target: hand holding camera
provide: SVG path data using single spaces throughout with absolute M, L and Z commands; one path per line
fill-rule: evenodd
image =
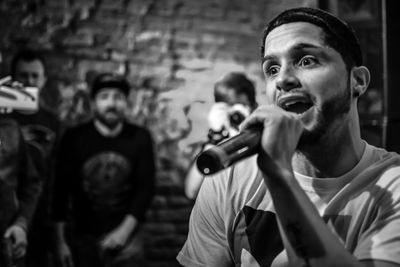
M 1 79 L 0 80 L 0 109 L 1 113 L 7 113 L 13 110 L 34 111 L 38 110 L 38 91 L 39 91 L 37 87 L 25 87 L 20 83 L 11 80 L 10 75 Z
M 216 144 L 227 138 L 238 134 L 239 130 L 239 126 L 244 119 L 250 114 L 250 108 L 244 105 L 240 104 L 236 104 L 232 106 L 226 103 L 222 102 L 217 102 L 212 106 L 208 115 L 208 122 L 210 130 L 209 129 L 208 137 L 211 144 Z

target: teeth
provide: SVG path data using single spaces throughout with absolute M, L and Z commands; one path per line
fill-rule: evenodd
M 286 102 L 282 105 L 286 108 L 290 107 L 290 106 L 298 103 L 302 103 L 307 104 L 307 103 L 306 101 L 296 100 L 290 100 Z
M 283 96 L 279 99 L 278 100 L 278 105 L 285 110 L 290 112 L 301 113 L 302 113 L 307 110 L 312 106 L 312 103 L 307 98 L 302 95 L 294 94 L 291 95 Z

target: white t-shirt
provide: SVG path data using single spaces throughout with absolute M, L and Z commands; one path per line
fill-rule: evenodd
M 288 257 L 280 235 L 272 201 L 267 188 L 257 167 L 255 156 L 226 171 L 205 179 L 201 188 L 191 215 L 187 241 L 177 257 L 178 261 L 185 266 L 288 266 Z M 314 178 L 295 173 L 297 181 L 318 209 L 319 213 L 340 239 L 347 250 L 360 260 L 370 259 L 387 261 L 400 264 L 400 155 L 366 144 L 366 148 L 360 161 L 352 170 L 342 176 L 334 178 Z

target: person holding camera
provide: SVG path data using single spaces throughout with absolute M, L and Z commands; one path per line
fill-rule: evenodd
M 31 230 L 28 234 L 28 247 L 25 261 L 28 267 L 43 267 L 52 266 L 51 259 L 52 242 L 50 233 L 52 232 L 50 211 L 56 153 L 58 141 L 63 127 L 61 122 L 53 111 L 48 108 L 44 100 L 44 96 L 43 92 L 47 83 L 47 71 L 45 58 L 42 52 L 31 49 L 21 49 L 13 57 L 11 61 L 11 72 L 12 80 L 20 84 L 25 87 L 36 87 L 38 90 L 38 107 L 36 110 L 26 109 L 21 110 L 15 109 L 8 115 L 18 122 L 25 141 L 32 147 L 37 155 L 33 159 L 35 164 L 43 168 L 42 183 L 42 192 L 40 196 L 37 208 L 32 219 Z
M 228 138 L 238 134 L 240 123 L 257 107 L 255 87 L 243 72 L 230 72 L 225 75 L 214 84 L 214 97 L 215 101 L 208 114 L 208 125 L 209 123 L 208 140 L 203 144 L 202 151 Z M 188 173 L 185 180 L 185 195 L 190 199 L 195 199 L 204 178 L 203 174 L 200 173 L 197 168 L 195 162 L 193 162 L 189 169 Z

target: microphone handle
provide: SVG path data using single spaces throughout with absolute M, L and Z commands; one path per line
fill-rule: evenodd
M 198 155 L 196 162 L 198 168 L 200 172 L 204 175 L 210 175 L 215 173 L 230 166 L 240 160 L 253 155 L 257 153 L 260 144 L 261 138 L 261 130 L 247 130 L 231 138 L 220 143 L 215 146 L 204 151 Z

